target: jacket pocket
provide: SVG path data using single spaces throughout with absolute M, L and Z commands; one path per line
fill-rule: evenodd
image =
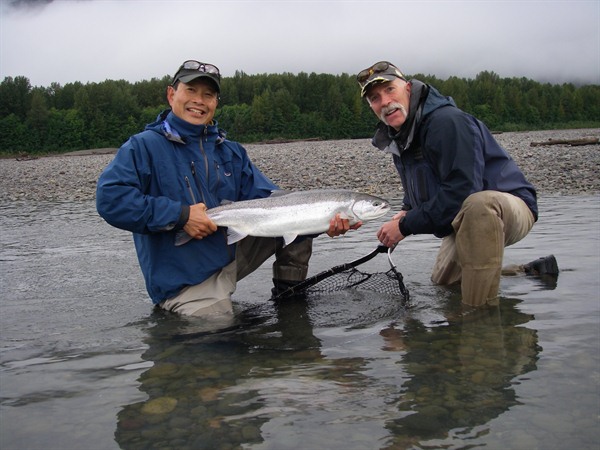
M 237 198 L 236 179 L 234 173 L 233 161 L 229 160 L 227 161 L 214 161 L 214 168 L 216 175 L 216 191 L 220 199 L 236 200 Z

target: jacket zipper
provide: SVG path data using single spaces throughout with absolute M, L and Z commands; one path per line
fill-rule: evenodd
M 210 182 L 209 173 L 208 158 L 204 149 L 203 145 L 203 141 L 202 136 L 199 141 L 200 147 L 200 151 L 203 157 L 205 165 L 206 182 L 207 184 L 208 193 L 210 194 Z M 204 130 L 204 139 L 207 139 L 207 127 L 205 127 Z
M 191 163 L 191 169 L 193 177 L 202 197 L 202 202 L 208 207 L 205 197 L 204 193 L 204 189 L 202 189 L 202 184 L 198 178 L 195 165 L 193 161 Z M 206 171 L 206 179 L 208 195 L 212 195 L 210 191 L 210 186 L 208 164 L 208 158 L 204 150 L 201 137 L 199 142 L 200 144 L 200 151 L 204 159 Z M 195 205 L 197 203 L 191 187 L 191 183 L 186 175 L 185 180 L 193 201 Z M 227 234 L 224 228 L 222 232 L 226 242 L 227 240 Z M 228 251 L 231 257 L 233 257 L 232 251 L 227 244 Z M 218 170 L 219 167 L 217 162 L 215 160 L 215 166 Z M 204 133 L 206 139 L 207 131 L 206 126 Z M 219 174 L 217 169 L 217 178 L 219 178 Z
M 210 180 L 208 164 L 208 158 L 204 149 L 203 144 L 203 138 L 201 135 L 199 142 L 199 146 L 200 152 L 204 160 L 205 169 L 206 191 L 207 195 L 213 197 L 210 188 Z M 194 177 L 196 184 L 199 188 L 202 196 L 203 203 L 208 206 L 204 192 L 202 188 L 202 184 L 197 175 L 194 162 L 192 160 L 192 173 Z M 208 130 L 206 126 L 204 129 L 204 139 L 207 139 Z
M 185 175 L 185 180 L 189 193 L 190 193 L 193 204 L 196 204 L 197 202 L 195 198 L 195 196 L 193 192 L 189 178 L 186 176 Z M 192 173 L 194 173 L 193 161 L 192 164 Z
M 200 180 L 198 179 L 195 166 L 195 164 L 192 160 L 191 165 L 191 169 L 194 180 L 202 198 L 202 202 L 206 205 L 206 200 L 204 192 L 204 189 L 202 189 L 202 184 Z M 195 199 L 194 198 L 194 203 L 197 203 Z

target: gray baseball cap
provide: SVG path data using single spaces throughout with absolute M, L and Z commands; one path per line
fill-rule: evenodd
M 396 77 L 406 81 L 406 79 L 402 72 L 394 65 L 386 61 L 381 61 L 358 73 L 357 77 L 361 90 L 361 97 L 364 97 L 369 87 L 373 84 L 395 80 Z
M 179 81 L 184 83 L 188 83 L 195 79 L 202 77 L 210 79 L 216 86 L 217 93 L 220 93 L 220 73 L 218 68 L 214 65 L 193 60 L 188 60 L 181 65 L 173 77 L 172 85 Z

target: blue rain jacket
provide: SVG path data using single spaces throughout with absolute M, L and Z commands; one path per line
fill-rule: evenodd
M 201 240 L 194 239 L 181 246 L 174 246 L 176 232 L 188 221 L 189 205 L 202 202 L 209 208 L 216 207 L 224 201 L 236 201 L 267 197 L 278 187 L 253 165 L 243 147 L 239 144 L 225 139 L 225 134 L 214 125 L 204 126 L 193 125 L 180 119 L 167 109 L 154 123 L 147 125 L 144 131 L 131 137 L 118 151 L 115 157 L 99 177 L 96 195 L 97 211 L 110 225 L 132 232 L 139 263 L 145 280 L 147 291 L 155 305 L 178 294 L 184 287 L 199 284 L 234 260 L 235 245 L 228 246 L 225 229 L 221 229 Z
M 485 190 L 493 190 L 512 194 L 524 200 L 537 221 L 538 215 L 536 192 L 506 150 L 496 141 L 491 133 L 481 121 L 459 109 L 451 98 L 443 96 L 434 88 L 412 79 L 412 87 L 410 113 L 407 121 L 398 133 L 381 122 L 372 142 L 374 146 L 393 155 L 394 163 L 401 178 L 404 191 L 403 208 L 409 211 L 400 225 L 402 234 L 406 236 L 412 234 L 433 234 L 439 238 L 453 233 L 451 224 L 466 198 L 473 193 Z

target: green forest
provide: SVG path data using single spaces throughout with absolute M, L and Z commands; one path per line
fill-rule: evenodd
M 26 76 L 5 77 L 0 86 L 0 154 L 6 155 L 26 153 L 57 153 L 85 149 L 118 147 L 130 136 L 140 131 L 168 106 L 165 95 L 170 76 L 132 83 L 124 80 L 108 80 L 97 83 L 53 83 L 48 87 L 33 87 Z M 377 120 L 364 100 L 360 98 L 358 86 L 354 76 L 309 73 L 258 74 L 253 76 L 237 71 L 234 76 L 223 78 L 221 99 L 216 118 L 231 140 L 248 143 L 278 140 L 367 138 L 372 135 Z M 460 108 L 478 117 L 493 131 L 521 131 L 525 130 L 598 127 L 600 123 L 600 86 L 540 83 L 526 78 L 502 78 L 493 72 L 484 71 L 472 79 L 452 77 L 443 80 L 431 75 L 415 74 L 410 76 L 435 86 L 443 95 L 451 96 Z

